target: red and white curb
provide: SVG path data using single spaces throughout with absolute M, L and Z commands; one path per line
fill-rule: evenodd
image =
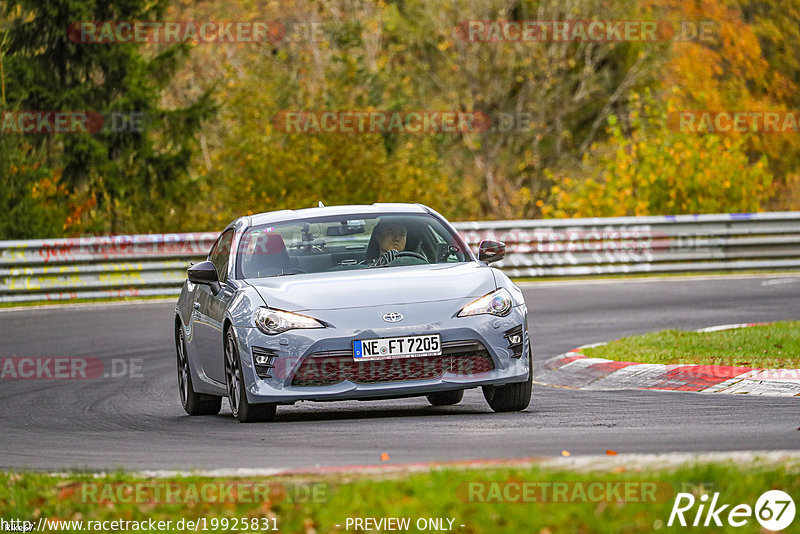
M 605 344 L 605 342 L 583 346 L 545 361 L 541 366 L 543 370 L 535 375 L 535 383 L 576 389 L 599 390 L 621 390 L 632 389 L 686 391 L 705 393 L 719 393 L 800 397 L 800 369 L 763 369 L 707 365 L 670 365 L 617 361 L 587 357 L 580 352 L 584 349 Z M 760 325 L 764 323 L 745 323 L 743 324 L 721 325 L 696 330 L 698 332 L 709 332 Z

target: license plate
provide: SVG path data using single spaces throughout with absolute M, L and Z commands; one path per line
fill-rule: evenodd
M 440 334 L 427 335 L 359 340 L 354 341 L 354 360 L 375 360 L 420 357 L 441 355 Z

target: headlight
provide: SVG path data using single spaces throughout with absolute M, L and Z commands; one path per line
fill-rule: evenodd
M 484 314 L 490 314 L 498 316 L 504 316 L 509 313 L 514 303 L 513 299 L 509 292 L 504 288 L 500 288 L 478 299 L 464 307 L 458 314 L 459 317 L 470 316 Z
M 271 335 L 278 334 L 293 329 L 302 329 L 325 328 L 325 325 L 313 318 L 285 311 L 265 308 L 262 307 L 257 311 L 255 319 L 256 326 L 265 333 Z

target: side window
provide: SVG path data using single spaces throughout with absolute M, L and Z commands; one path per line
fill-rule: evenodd
M 212 248 L 209 254 L 209 260 L 214 264 L 221 283 L 225 283 L 227 279 L 227 273 L 232 241 L 234 233 L 233 229 L 230 229 L 223 234 L 217 241 Z

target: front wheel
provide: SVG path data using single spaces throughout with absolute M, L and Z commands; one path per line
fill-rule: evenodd
M 186 347 L 186 343 L 183 329 L 179 324 L 176 328 L 176 340 L 177 362 L 178 382 L 182 406 L 188 414 L 193 416 L 202 415 L 217 415 L 221 409 L 221 405 L 222 397 L 196 393 L 193 388 Z
M 529 343 L 529 378 L 524 382 L 514 383 L 503 386 L 484 386 L 483 389 L 484 396 L 491 409 L 496 412 L 502 412 L 521 411 L 526 409 L 530 403 L 532 391 L 533 369 L 530 345 Z
M 225 372 L 229 403 L 233 415 L 241 423 L 273 421 L 276 413 L 276 405 L 267 403 L 251 404 L 247 398 L 242 373 L 240 356 L 233 333 L 230 329 L 226 335 L 225 352 Z

